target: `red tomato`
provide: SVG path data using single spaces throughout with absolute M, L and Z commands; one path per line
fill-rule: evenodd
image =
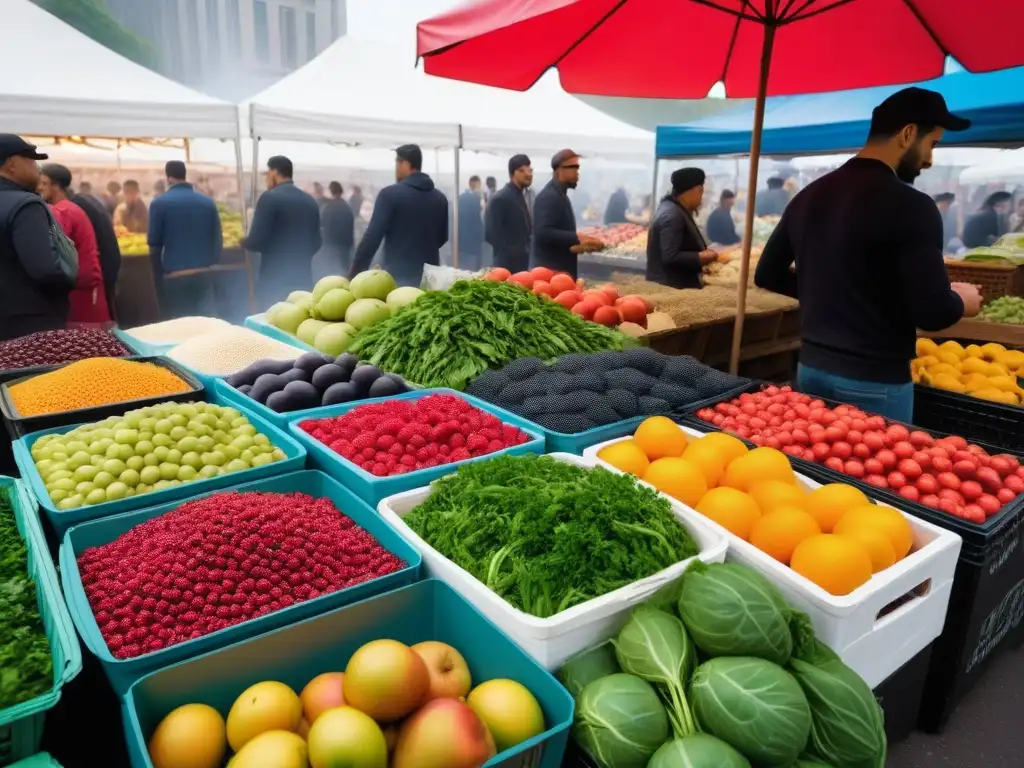
M 996 495 L 998 500 L 1003 504 L 1007 504 L 1015 499 L 1017 494 L 1008 488 L 1004 487 L 998 491 Z
M 977 467 L 973 461 L 965 460 L 957 460 L 952 467 L 952 472 L 963 480 L 968 480 L 973 478 L 977 471 Z
M 865 474 L 865 469 L 863 464 L 859 461 L 854 460 L 845 461 L 843 472 L 851 477 L 862 478 Z
M 908 459 L 912 457 L 915 452 L 914 446 L 909 441 L 902 441 L 895 443 L 892 449 L 893 451 L 899 459 Z
M 932 461 L 933 457 L 925 451 L 917 451 L 911 458 L 920 465 L 923 471 L 929 471 L 932 467 Z
M 901 425 L 895 424 L 888 427 L 886 434 L 887 439 L 893 444 L 908 440 L 909 436 L 909 431 Z
M 1024 493 L 1024 480 L 1019 475 L 1011 474 L 1003 479 L 1004 486 L 1014 491 L 1015 494 Z
M 885 468 L 877 458 L 866 458 L 863 463 L 864 463 L 865 471 L 869 474 L 881 474 L 885 472 Z
M 508 280 L 512 273 L 506 268 L 499 267 L 491 270 L 485 277 L 486 280 L 498 282 L 504 282 Z
M 554 277 L 555 273 L 554 271 L 546 267 L 538 266 L 529 271 L 535 281 L 549 282 Z
M 975 464 L 976 459 L 976 455 L 966 450 L 956 450 L 950 458 L 955 463 L 961 461 L 968 461 Z
M 781 416 L 784 414 L 785 410 L 784 406 L 780 404 L 776 403 L 772 403 L 771 405 L 767 406 L 766 410 L 768 414 L 775 416 Z
M 548 282 L 536 280 L 532 288 L 532 292 L 536 295 L 542 295 L 554 298 L 553 290 Z
M 801 402 L 794 405 L 794 410 L 799 418 L 806 419 L 809 417 L 811 411 L 809 407 L 806 403 Z
M 777 437 L 773 436 L 765 436 L 764 445 L 771 448 L 778 450 L 781 446 L 781 445 Z
M 845 461 L 851 457 L 852 453 L 852 448 L 849 443 L 842 441 L 837 441 L 832 446 L 831 451 L 831 455 Z
M 985 512 L 981 506 L 977 504 L 967 504 L 963 510 L 963 518 L 971 522 L 978 523 L 984 523 L 986 518 Z
M 1024 466 L 1020 466 L 1015 472 L 1015 474 L 1023 479 L 1024 479 Z
M 802 459 L 804 450 L 801 446 L 791 444 L 783 447 L 782 451 L 788 455 Z
M 743 438 L 750 438 L 752 433 L 750 429 L 745 425 L 741 425 L 735 429 L 736 434 Z
M 959 490 L 961 483 L 960 478 L 951 472 L 942 472 L 937 475 L 937 480 L 940 486 L 954 490 Z
M 950 472 L 952 469 L 953 463 L 948 457 L 934 457 L 932 463 L 932 468 L 937 473 Z
M 990 467 L 982 467 L 977 470 L 976 477 L 979 482 L 986 491 L 992 494 L 997 493 L 1003 486 L 1002 480 L 996 471 Z
M 791 434 L 794 442 L 795 443 L 805 447 L 810 444 L 810 439 L 807 433 L 804 429 L 796 428 L 794 427 Z
M 888 488 L 888 482 L 885 476 L 878 474 L 870 474 L 863 479 L 870 484 L 880 488 Z
M 831 449 L 827 443 L 820 442 L 812 445 L 811 449 L 815 457 L 815 461 L 822 461 L 830 455 Z
M 982 486 L 977 482 L 973 480 L 965 480 L 961 483 L 960 492 L 968 502 L 976 500 L 984 493 Z
M 886 423 L 884 417 L 873 415 L 866 419 L 866 429 L 875 430 L 884 430 L 886 427 Z
M 833 425 L 828 427 L 825 431 L 825 439 L 831 443 L 841 440 L 845 435 L 847 430 L 844 429 L 837 425 Z
M 901 472 L 893 471 L 888 474 L 887 478 L 888 486 L 893 489 L 898 490 L 907 484 L 907 480 Z
M 552 276 L 549 281 L 552 287 L 553 288 L 560 293 L 576 290 L 576 284 L 570 275 L 563 273 L 559 273 Z
M 783 414 L 784 420 L 791 422 L 797 418 L 796 412 L 791 408 L 787 408 Z
M 815 462 L 816 460 L 815 454 L 813 452 L 810 448 L 805 447 L 803 451 L 803 459 L 810 462 Z
M 867 429 L 867 422 L 864 418 L 860 417 L 854 417 L 851 422 L 851 429 L 862 432 Z
M 532 289 L 535 279 L 531 273 L 524 271 L 513 274 L 508 280 L 514 282 L 528 289 Z
M 925 432 L 919 430 L 915 430 L 909 434 L 909 440 L 913 446 L 920 448 L 931 446 L 935 441 L 931 435 Z
M 905 485 L 899 489 L 899 495 L 911 501 L 918 501 L 920 496 L 918 489 L 912 485 Z
M 948 458 L 955 452 L 955 448 L 947 444 L 940 443 L 926 450 L 935 458 Z
M 1018 471 L 1021 466 L 1019 459 L 1017 457 L 1007 454 L 1000 454 L 991 458 L 999 458 L 1004 459 L 1009 462 L 1014 472 Z
M 769 385 L 762 390 L 763 394 L 769 396 L 769 397 L 774 396 L 780 393 L 779 387 L 775 385 Z
M 750 442 L 758 446 L 762 446 L 764 443 L 763 438 L 760 437 L 760 435 L 752 435 L 747 437 L 749 438 Z
M 827 427 L 835 423 L 838 418 L 835 413 L 829 410 L 823 409 L 820 416 L 820 423 Z
M 896 455 L 890 450 L 882 450 L 877 453 L 875 457 L 880 461 L 887 471 L 891 471 L 896 467 L 897 461 Z
M 845 438 L 847 442 L 853 444 L 857 443 L 862 442 L 863 438 L 863 432 L 851 428 L 847 433 Z
M 923 494 L 935 494 L 939 488 L 939 484 L 934 475 L 930 474 L 922 474 L 917 480 L 915 484 L 919 491 Z
M 977 501 L 977 505 L 980 506 L 985 513 L 987 517 L 994 515 L 1001 509 L 1002 504 L 996 497 L 989 494 L 983 494 Z
M 989 467 L 998 473 L 1000 477 L 1004 478 L 1013 473 L 1015 468 L 1002 456 L 991 457 Z
M 919 502 L 923 505 L 932 508 L 938 508 L 938 506 L 940 501 L 937 495 L 931 494 L 927 494 L 920 497 Z
M 962 506 L 965 502 L 965 498 L 957 491 L 946 488 L 941 488 L 937 494 L 940 499 L 952 499 L 957 504 Z
M 977 455 L 988 455 L 986 450 L 975 444 L 968 444 L 966 450 L 970 453 Z
M 750 418 L 749 423 L 752 429 L 763 429 L 767 427 L 767 422 L 759 416 L 754 416 Z
M 937 508 L 941 511 L 954 516 L 959 516 L 959 505 L 953 500 L 946 498 L 940 498 L 938 502 Z
M 943 441 L 951 444 L 957 449 L 966 449 L 968 444 L 966 440 L 962 437 L 954 435 L 946 437 Z
M 839 472 L 843 472 L 845 467 L 843 460 L 836 457 L 830 457 L 825 460 L 824 465 L 830 469 Z
M 872 453 L 870 449 L 862 441 L 853 446 L 853 455 L 861 459 L 866 459 L 871 457 Z
M 876 453 L 884 448 L 885 444 L 885 440 L 881 433 L 872 431 L 870 432 L 865 432 L 863 436 L 863 442 L 870 449 L 872 453 Z
M 898 464 L 897 468 L 908 480 L 913 481 L 922 474 L 922 468 L 917 462 L 912 459 L 903 459 Z

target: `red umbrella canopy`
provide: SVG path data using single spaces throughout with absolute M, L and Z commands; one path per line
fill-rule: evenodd
M 766 26 L 775 28 L 767 95 L 783 95 L 840 90 L 928 79 L 942 75 L 946 56 L 951 56 L 972 73 L 1024 65 L 1024 45 L 1011 43 L 1014 30 L 1024 29 L 1024 0 L 768 0 L 479 0 L 418 24 L 418 51 L 429 74 L 516 90 L 527 90 L 551 67 L 558 67 L 563 88 L 569 93 L 648 98 L 704 98 L 715 83 L 723 80 L 729 97 L 737 98 L 757 96 Z

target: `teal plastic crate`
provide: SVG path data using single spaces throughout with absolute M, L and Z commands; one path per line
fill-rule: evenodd
M 287 455 L 284 460 L 259 467 L 197 481 L 116 501 L 63 511 L 59 510 L 51 499 L 31 457 L 31 447 L 43 435 L 54 433 L 62 434 L 72 430 L 81 424 L 59 427 L 29 434 L 14 442 L 13 447 L 15 461 L 22 477 L 38 500 L 57 536 L 61 537 L 69 527 L 89 521 L 180 499 L 240 483 L 303 469 L 306 463 L 307 450 L 288 433 L 254 414 L 243 413 L 260 433 L 266 434 L 272 444 L 280 448 Z M 232 407 L 235 405 L 217 399 L 211 392 L 205 392 L 202 400 Z
M 265 313 L 260 314 L 247 317 L 244 322 L 244 326 L 276 340 L 296 346 L 308 351 L 318 351 L 314 347 L 287 333 L 269 324 L 265 320 Z
M 362 644 L 386 637 L 410 644 L 431 640 L 447 643 L 460 651 L 468 662 L 474 684 L 496 678 L 514 679 L 528 688 L 540 703 L 547 727 L 544 733 L 496 756 L 486 766 L 558 768 L 563 760 L 575 704 L 566 689 L 465 600 L 443 582 L 431 579 L 367 600 L 153 673 L 135 683 L 123 699 L 124 721 L 129 752 L 134 768 L 152 768 L 146 749 L 147 740 L 161 719 L 176 707 L 188 703 L 207 703 L 226 716 L 235 698 L 249 685 L 272 679 L 288 684 L 298 693 L 311 678 L 323 672 L 343 670 L 348 659 Z
M 503 454 L 544 453 L 544 441 L 536 425 L 523 418 L 470 395 L 450 389 L 439 388 L 417 390 L 390 397 L 370 399 L 310 410 L 300 417 L 292 416 L 288 423 L 288 429 L 306 448 L 314 465 L 336 478 L 370 504 L 375 505 L 388 496 L 428 485 L 435 479 L 454 472 L 459 466 Z M 414 400 L 434 394 L 445 394 L 459 397 L 477 408 L 500 418 L 503 423 L 515 426 L 527 434 L 530 439 L 525 443 L 487 455 L 389 477 L 377 477 L 339 455 L 330 448 L 302 430 L 299 424 L 310 419 L 320 419 L 340 416 L 359 406 L 393 400 Z
M 0 767 L 33 755 L 38 751 L 42 738 L 47 711 L 55 706 L 60 699 L 62 688 L 82 670 L 82 658 L 78 640 L 60 589 L 58 578 L 41 529 L 35 500 L 20 481 L 0 475 L 0 494 L 8 495 L 19 532 L 26 543 L 29 574 L 36 584 L 38 605 L 50 647 L 53 670 L 53 686 L 51 690 L 35 698 L 0 711 Z
M 60 764 L 47 753 L 39 753 L 16 763 L 10 766 L 10 768 L 62 768 Z
M 72 619 L 87 648 L 98 658 L 115 692 L 124 693 L 133 682 L 145 674 L 268 631 L 374 595 L 412 583 L 420 577 L 422 560 L 419 553 L 370 507 L 335 480 L 318 471 L 300 471 L 195 495 L 188 499 L 98 520 L 71 528 L 64 536 L 59 553 L 64 593 Z M 380 545 L 406 562 L 408 567 L 394 573 L 315 598 L 207 635 L 131 659 L 116 659 L 109 651 L 97 625 L 83 588 L 76 557 L 86 549 L 108 543 L 138 524 L 172 511 L 186 501 L 226 491 L 292 493 L 301 492 L 317 497 L 330 498 L 338 509 L 375 537 Z

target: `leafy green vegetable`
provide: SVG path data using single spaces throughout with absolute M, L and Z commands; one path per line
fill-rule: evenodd
M 567 661 L 558 672 L 558 679 L 576 700 L 586 684 L 603 677 L 618 673 L 622 671 L 617 661 L 614 646 L 610 642 L 606 642 L 577 655 Z
M 595 760 L 601 768 L 646 768 L 650 759 L 669 736 L 668 716 L 652 685 L 637 677 L 620 673 L 601 678 L 588 684 L 579 697 L 571 734 L 577 744 Z
M 834 767 L 824 763 L 809 759 L 798 759 L 792 766 L 792 768 L 832 768 Z
M 52 660 L 48 641 L 37 604 L 35 584 L 28 575 L 27 550 L 18 530 L 11 505 L 5 491 L 0 488 L 0 710 L 29 700 L 50 690 L 53 685 Z
M 784 668 L 763 659 L 751 657 L 723 657 L 709 660 L 697 668 L 690 683 L 689 700 L 698 724 L 704 732 L 708 732 L 729 743 L 756 765 L 783 766 L 795 761 L 804 750 L 811 728 L 811 714 L 807 699 L 797 681 Z
M 863 763 L 885 765 L 886 743 L 883 714 L 872 691 L 860 676 L 841 661 L 832 650 L 812 637 L 807 641 L 799 644 L 790 662 L 791 672 L 805 693 L 811 712 L 811 738 L 809 750 L 826 761 L 843 766 Z
M 654 755 L 647 768 L 750 768 L 750 763 L 745 757 L 724 741 L 708 734 L 696 733 L 664 744 Z
M 463 568 L 511 605 L 542 619 L 647 577 L 697 554 L 695 542 L 673 513 L 668 500 L 629 477 L 598 468 L 586 469 L 539 455 L 503 456 L 460 466 L 458 472 L 435 481 L 430 498 L 403 518 L 405 523 L 439 553 Z
M 499 368 L 516 359 L 527 357 L 551 359 L 570 353 L 582 353 L 622 349 L 627 343 L 627 337 L 612 329 L 586 321 L 550 299 L 539 297 L 515 284 L 474 280 L 457 282 L 450 291 L 430 291 L 385 321 L 359 332 L 348 351 L 380 367 L 426 387 L 450 387 L 461 391 L 472 380 L 489 368 Z
M 753 656 L 784 665 L 789 660 L 793 644 L 789 623 L 792 611 L 775 586 L 758 573 L 742 565 L 727 563 L 706 564 L 696 561 L 685 573 L 678 609 L 683 622 L 697 647 L 708 656 Z
M 686 697 L 685 686 L 695 665 L 695 649 L 681 622 L 673 614 L 641 605 L 634 611 L 614 642 L 616 657 L 623 671 L 637 676 L 655 685 L 666 704 L 673 729 L 677 737 L 689 736 L 696 730 Z

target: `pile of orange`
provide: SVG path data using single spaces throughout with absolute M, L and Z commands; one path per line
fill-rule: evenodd
M 620 470 L 637 476 L 668 495 L 684 503 L 834 595 L 848 595 L 876 574 L 907 556 L 913 545 L 912 529 L 906 518 L 894 508 L 874 505 L 863 492 L 851 485 L 836 482 L 809 491 L 799 484 L 786 454 L 768 447 L 749 448 L 739 439 L 726 433 L 712 433 L 692 439 L 669 418 L 658 416 L 645 419 L 631 438 L 603 447 L 597 457 Z

